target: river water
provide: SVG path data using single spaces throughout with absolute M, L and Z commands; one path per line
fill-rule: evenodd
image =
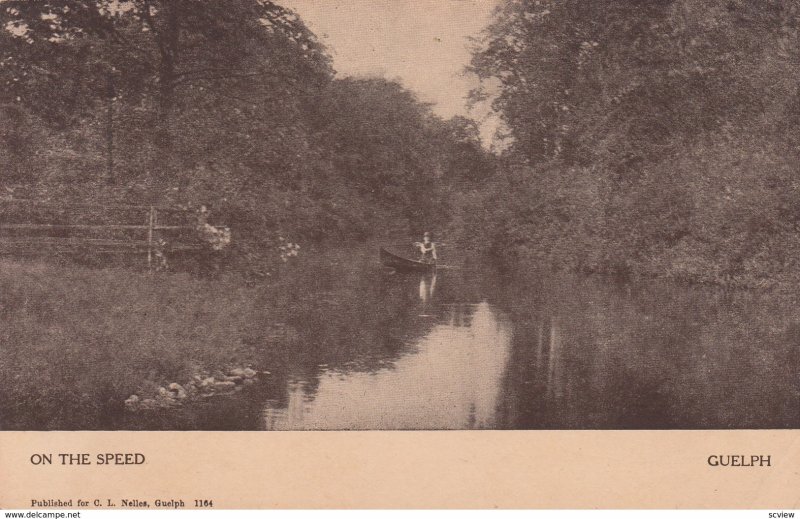
M 215 429 L 320 430 L 451 429 L 631 429 L 800 428 L 800 313 L 786 297 L 674 285 L 666 282 L 621 283 L 594 277 L 516 275 L 501 277 L 478 267 L 440 271 L 433 276 L 391 274 L 381 271 L 339 273 L 327 291 L 316 293 L 294 312 L 295 347 L 285 355 L 273 357 L 259 383 L 245 392 L 196 409 L 192 427 Z

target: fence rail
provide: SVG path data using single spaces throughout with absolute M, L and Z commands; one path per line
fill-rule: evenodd
M 7 229 L 47 230 L 54 229 L 70 229 L 127 230 L 148 230 L 152 228 L 154 231 L 163 230 L 191 230 L 195 228 L 194 226 L 144 225 L 98 225 L 76 224 L 0 224 L 0 230 Z
M 197 235 L 198 227 L 205 224 L 196 219 L 196 212 L 185 208 L 129 205 L 71 204 L 58 204 L 54 202 L 16 199 L 0 200 L 0 254 L 12 254 L 16 252 L 73 252 L 85 250 L 105 254 L 147 254 L 147 268 L 152 270 L 154 257 L 157 253 L 161 260 L 165 259 L 163 243 L 165 237 L 171 237 L 167 247 L 170 252 L 203 250 L 203 245 Z M 59 214 L 40 214 L 34 219 L 46 221 L 34 223 L 27 221 L 7 221 L 16 219 L 31 218 L 30 214 L 19 215 L 14 209 L 24 205 L 28 211 L 31 207 L 58 208 Z M 75 220 L 105 218 L 112 221 L 108 223 L 71 223 L 70 216 Z M 110 215 L 86 214 L 86 209 L 118 213 L 116 218 Z M 169 222 L 160 224 L 158 216 L 163 216 Z M 130 220 L 138 220 L 143 223 L 135 223 Z M 218 230 L 224 226 L 212 226 Z
M 194 213 L 193 209 L 185 207 L 174 207 L 155 205 L 115 204 L 77 203 L 64 204 L 47 200 L 42 200 L 15 198 L 0 198 L 0 204 L 28 205 L 33 206 L 50 207 L 64 209 L 86 208 L 97 209 L 124 210 L 149 210 L 152 208 L 159 212 L 178 213 Z

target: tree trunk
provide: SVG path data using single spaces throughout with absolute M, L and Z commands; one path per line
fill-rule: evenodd
M 176 72 L 179 53 L 180 35 L 180 26 L 178 10 L 173 2 L 162 2 L 164 20 L 163 29 L 156 35 L 160 52 L 159 76 L 158 127 L 155 133 L 158 162 L 157 167 L 159 172 L 158 176 L 160 180 L 167 181 L 174 176 L 175 168 L 173 153 L 173 140 L 171 124 L 175 102 L 175 90 Z
M 169 123 L 174 105 L 176 70 L 179 42 L 179 16 L 173 3 L 165 2 L 163 6 L 165 19 L 164 31 L 159 35 L 161 60 L 159 68 L 159 118 L 166 138 L 165 145 L 170 145 L 170 127 Z
M 114 158 L 113 154 L 114 150 L 114 119 L 113 115 L 115 94 L 116 95 L 114 86 L 113 75 L 109 72 L 107 80 L 107 153 L 107 176 L 106 180 L 108 184 L 114 184 L 116 180 L 114 173 Z

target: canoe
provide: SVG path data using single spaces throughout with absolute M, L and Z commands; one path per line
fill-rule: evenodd
M 382 264 L 388 267 L 394 268 L 396 271 L 407 272 L 431 272 L 436 269 L 436 265 L 408 259 L 393 254 L 382 248 L 380 250 L 380 259 Z

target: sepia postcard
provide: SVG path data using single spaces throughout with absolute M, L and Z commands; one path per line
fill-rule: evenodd
M 800 2 L 782 0 L 0 0 L 0 508 L 20 510 L 162 510 L 323 508 L 750 509 L 800 510 L 800 68 Z

